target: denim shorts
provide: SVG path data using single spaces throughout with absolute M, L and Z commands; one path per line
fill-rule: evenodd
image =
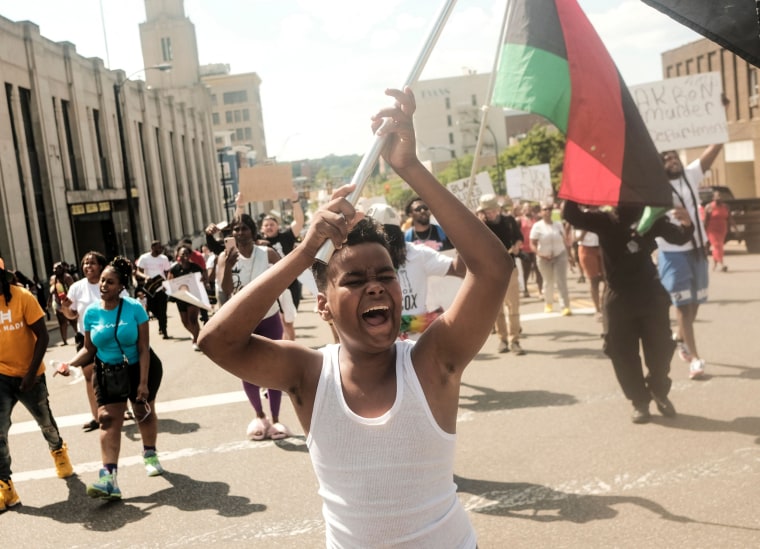
M 658 269 L 662 285 L 669 294 L 673 305 L 678 306 L 694 303 L 700 304 L 707 301 L 708 277 L 708 263 L 706 258 L 700 250 L 689 250 L 687 251 L 660 251 L 658 257 Z

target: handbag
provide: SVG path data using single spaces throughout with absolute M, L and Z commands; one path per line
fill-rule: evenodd
M 144 282 L 143 287 L 146 293 L 151 297 L 155 297 L 158 292 L 163 291 L 163 283 L 164 279 L 160 275 L 156 275 L 149 279 Z
M 117 333 L 123 302 L 120 298 L 114 330 L 114 337 L 122 354 L 122 362 L 117 364 L 111 363 L 105 363 L 99 360 L 95 360 L 98 366 L 97 371 L 97 382 L 101 392 L 110 399 L 127 399 L 130 392 L 129 362 L 118 340 Z

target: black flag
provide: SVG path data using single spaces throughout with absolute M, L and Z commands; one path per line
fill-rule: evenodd
M 760 67 L 760 1 L 754 0 L 642 0 L 643 2 L 664 13 L 673 19 L 694 30 L 743 58 L 753 65 Z

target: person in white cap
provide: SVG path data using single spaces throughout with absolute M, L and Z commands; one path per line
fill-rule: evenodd
M 457 256 L 453 258 L 439 252 L 424 244 L 416 244 L 406 241 L 400 226 L 400 218 L 396 210 L 387 204 L 377 203 L 368 208 L 366 215 L 382 224 L 392 251 L 392 257 L 402 291 L 403 305 L 400 335 L 402 339 L 416 339 L 442 312 L 441 308 L 431 311 L 427 311 L 427 299 L 428 277 L 433 276 L 454 276 L 463 277 L 466 271 L 465 265 Z
M 524 355 L 525 351 L 521 347 L 519 341 L 521 331 L 520 318 L 520 294 L 518 269 L 512 269 L 507 292 L 505 296 L 504 303 L 508 311 L 508 317 L 504 313 L 504 307 L 501 308 L 496 320 L 496 328 L 499 338 L 498 352 L 503 353 L 511 351 L 517 355 Z M 513 258 L 517 257 L 520 252 L 523 242 L 523 236 L 519 225 L 513 216 L 502 214 L 502 208 L 494 194 L 485 194 L 480 197 L 477 213 L 480 218 L 492 232 L 496 235 Z

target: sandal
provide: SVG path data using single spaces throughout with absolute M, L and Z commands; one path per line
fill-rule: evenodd
M 267 431 L 267 435 L 273 440 L 280 440 L 292 436 L 292 434 L 287 427 L 279 422 L 278 422 L 271 425 Z
M 128 407 L 124 412 L 124 420 L 134 420 L 135 418 L 132 412 Z
M 99 429 L 100 426 L 97 420 L 93 419 L 92 420 L 82 426 L 83 431 L 86 432 L 90 432 Z
M 247 435 L 250 440 L 258 441 L 266 439 L 272 426 L 268 419 L 256 417 L 249 423 L 247 430 Z

